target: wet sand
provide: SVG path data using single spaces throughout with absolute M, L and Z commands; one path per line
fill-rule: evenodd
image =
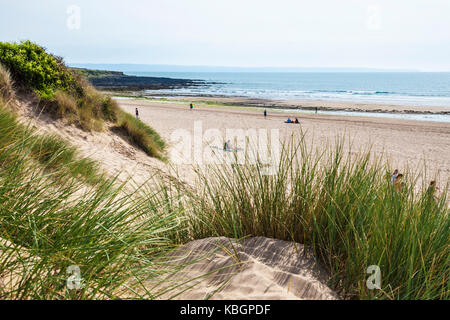
M 275 100 L 255 98 L 241 97 L 209 96 L 187 96 L 172 94 L 147 94 L 140 92 L 128 92 L 129 96 L 143 97 L 148 97 L 156 100 L 161 99 L 174 102 L 181 101 L 188 103 L 192 102 L 197 103 L 216 104 L 232 106 L 247 106 L 265 108 L 277 108 L 315 111 L 316 107 L 320 111 L 336 111 L 359 112 L 383 113 L 402 114 L 426 114 L 445 115 L 450 116 L 450 106 L 433 106 L 411 105 L 403 105 L 379 103 L 367 103 L 340 101 L 310 100 Z

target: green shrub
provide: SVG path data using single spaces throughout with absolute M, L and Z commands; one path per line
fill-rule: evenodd
M 55 90 L 59 89 L 76 94 L 81 94 L 81 88 L 74 79 L 73 75 L 64 65 L 61 59 L 48 54 L 45 49 L 29 41 L 25 41 L 20 43 L 8 43 L 0 42 L 0 61 L 11 73 L 15 81 L 20 84 L 25 88 L 34 90 L 40 94 L 40 96 L 48 98 L 53 97 Z

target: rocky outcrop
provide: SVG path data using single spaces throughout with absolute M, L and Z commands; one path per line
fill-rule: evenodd
M 205 84 L 205 82 L 200 80 L 181 79 L 158 77 L 147 77 L 123 75 L 116 75 L 112 76 L 88 77 L 89 81 L 96 87 L 100 89 L 117 90 L 143 90 L 172 89 L 191 87 Z

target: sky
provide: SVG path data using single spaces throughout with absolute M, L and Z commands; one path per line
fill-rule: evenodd
M 32 40 L 46 47 L 51 53 L 64 57 L 67 63 L 117 64 L 115 63 L 260 67 L 357 67 L 391 69 L 411 69 L 425 71 L 450 71 L 450 0 L 442 0 L 222 0 L 69 0 L 22 0 L 18 1 L 0 0 L 0 41 Z

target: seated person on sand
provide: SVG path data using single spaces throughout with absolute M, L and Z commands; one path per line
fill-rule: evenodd
M 231 144 L 230 140 L 229 140 L 225 142 L 223 147 L 223 151 L 237 151 L 237 147 L 236 149 L 231 146 Z
M 394 185 L 395 189 L 397 192 L 401 192 L 404 184 L 404 182 L 402 182 L 403 174 L 398 174 L 394 181 Z
M 395 169 L 392 175 L 391 176 L 391 183 L 394 184 L 397 177 L 399 173 L 398 169 Z
M 292 121 L 289 117 L 286 122 L 285 120 L 285 123 L 292 123 Z
M 298 118 L 295 118 L 295 124 L 299 124 L 299 122 Z
M 437 189 L 438 191 L 439 189 L 436 185 L 436 181 L 431 181 L 429 187 L 427 189 L 426 194 L 429 199 L 436 199 L 435 194 Z

